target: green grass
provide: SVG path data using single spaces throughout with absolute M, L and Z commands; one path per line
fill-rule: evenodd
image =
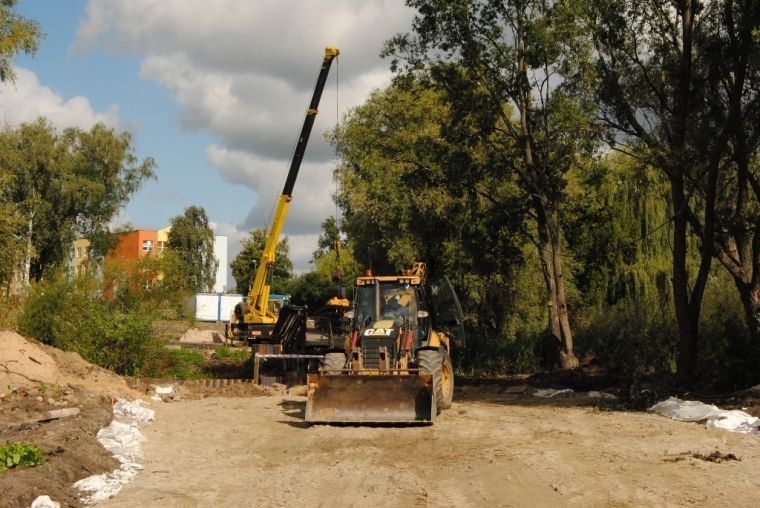
M 206 360 L 202 353 L 194 350 L 182 349 L 167 350 L 162 348 L 155 352 L 155 355 L 147 361 L 143 371 L 138 374 L 142 376 L 157 378 L 196 379 L 207 377 L 202 369 L 206 364 Z
M 221 346 L 215 349 L 213 359 L 234 362 L 246 362 L 251 356 L 251 352 L 250 348 L 232 348 L 225 346 Z

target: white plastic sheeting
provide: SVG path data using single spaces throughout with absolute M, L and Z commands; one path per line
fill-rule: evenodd
M 30 508 L 60 508 L 60 503 L 56 502 L 46 495 L 42 495 L 37 497 L 30 506 Z
M 173 391 L 173 385 L 171 385 L 164 387 L 160 386 L 156 386 L 155 389 L 156 394 L 162 395 L 171 394 Z
M 673 397 L 660 402 L 651 407 L 648 411 L 670 418 L 682 421 L 693 422 L 705 421 L 706 428 L 716 428 L 734 432 L 749 434 L 760 434 L 760 418 L 754 417 L 743 411 L 737 410 L 723 410 L 714 405 L 710 405 L 697 401 L 686 401 Z
M 163 395 L 169 395 L 174 392 L 173 384 L 165 387 L 159 386 L 155 386 L 155 393 L 149 398 L 154 402 L 158 403 L 163 402 Z
M 113 410 L 115 418 L 108 427 L 102 428 L 97 435 L 97 439 L 114 457 L 121 464 L 119 468 L 110 473 L 90 476 L 75 483 L 74 487 L 87 494 L 80 499 L 85 505 L 93 505 L 110 498 L 118 493 L 122 487 L 134 478 L 143 467 L 140 463 L 142 459 L 142 444 L 144 437 L 139 430 L 138 426 L 155 419 L 155 411 L 142 407 L 142 401 L 127 401 L 120 398 L 114 405 Z
M 563 389 L 539 389 L 534 391 L 532 395 L 536 397 L 547 398 L 551 398 L 557 396 L 557 395 L 570 394 L 574 393 L 573 389 L 567 388 Z

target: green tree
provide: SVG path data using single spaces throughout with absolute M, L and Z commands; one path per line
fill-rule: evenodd
M 19 53 L 34 54 L 38 47 L 39 40 L 42 36 L 37 23 L 17 15 L 13 10 L 17 4 L 17 0 L 1 0 L 0 5 L 0 82 L 13 81 L 15 76 L 12 65 L 13 58 Z M 10 185 L 10 175 L 4 171 L 0 171 L 0 285 L 9 289 L 11 278 L 23 255 L 17 237 L 23 219 L 20 214 L 18 209 L 9 198 L 11 192 Z
M 697 235 L 706 239 L 712 237 L 712 245 L 705 243 L 705 254 L 712 252 L 732 277 L 744 308 L 746 322 L 755 342 L 760 344 L 760 172 L 760 156 L 758 152 L 760 145 L 760 41 L 752 34 L 760 24 L 760 2 L 746 0 L 723 0 L 711 5 L 695 38 L 696 52 L 705 56 L 702 71 L 706 76 L 703 113 L 698 116 L 699 133 L 693 148 L 707 164 L 704 176 L 692 182 L 704 208 L 703 217 L 695 210 L 688 214 L 689 221 Z
M 502 348 L 520 334 L 533 334 L 536 330 L 531 305 L 535 302 L 543 313 L 545 298 L 532 295 L 542 282 L 530 278 L 541 271 L 524 270 L 524 237 L 519 233 L 525 221 L 524 196 L 510 177 L 498 178 L 486 169 L 501 163 L 499 153 L 492 157 L 487 141 L 475 134 L 465 142 L 452 141 L 446 137 L 454 113 L 441 90 L 414 79 L 397 82 L 386 90 L 373 93 L 367 101 L 352 112 L 333 135 L 341 161 L 336 173 L 341 183 L 338 201 L 344 213 L 342 226 L 348 238 L 348 247 L 360 263 L 378 273 L 395 273 L 417 260 L 425 261 L 432 277 L 447 274 L 457 287 L 472 340 L 468 341 L 468 365 L 494 365 L 495 349 Z M 475 131 L 478 117 L 457 112 L 457 129 Z M 522 275 L 521 283 L 513 283 L 517 274 Z
M 336 295 L 336 288 L 334 283 L 329 276 L 317 271 L 310 271 L 293 278 L 288 282 L 286 292 L 290 294 L 292 303 L 296 305 L 303 305 L 307 306 L 312 310 L 317 310 L 323 307 L 330 298 Z
M 167 248 L 177 261 L 176 273 L 170 277 L 175 279 L 177 284 L 192 293 L 212 291 L 214 285 L 217 269 L 219 264 L 214 255 L 214 233 L 209 224 L 209 220 L 203 207 L 191 206 L 186 208 L 183 215 L 175 217 L 171 220 L 171 229 L 168 236 L 168 243 Z
M 15 76 L 12 64 L 13 59 L 18 53 L 34 54 L 37 50 L 39 41 L 43 36 L 39 29 L 38 23 L 18 15 L 13 11 L 19 1 L 15 0 L 0 0 L 0 82 L 13 81 Z
M 312 261 L 316 261 L 321 257 L 330 252 L 336 250 L 336 245 L 341 242 L 339 229 L 337 221 L 332 215 L 322 222 L 322 232 L 318 239 L 318 249 L 312 254 Z
M 714 255 L 731 271 L 746 307 L 748 322 L 760 323 L 760 283 L 753 274 L 750 237 L 758 238 L 757 202 L 759 185 L 751 167 L 758 140 L 758 45 L 752 34 L 760 21 L 759 5 L 754 1 L 726 0 L 707 3 L 689 0 L 674 2 L 640 2 L 625 0 L 600 0 L 587 3 L 590 8 L 582 18 L 591 28 L 595 50 L 593 57 L 600 119 L 610 131 L 610 140 L 617 149 L 630 153 L 661 172 L 668 181 L 673 212 L 672 263 L 673 297 L 679 332 L 678 372 L 685 378 L 693 378 L 698 356 L 700 313 Z M 689 227 L 699 240 L 700 254 L 699 267 L 689 270 Z
M 249 291 L 259 265 L 266 241 L 266 231 L 262 229 L 255 229 L 250 232 L 250 237 L 243 242 L 241 250 L 231 263 L 232 274 L 236 282 L 237 290 L 240 294 L 246 295 Z M 288 281 L 291 277 L 293 265 L 288 257 L 289 249 L 288 238 L 284 237 L 277 245 L 275 252 L 275 262 L 272 273 L 272 293 L 282 293 L 286 291 Z
M 409 72 L 417 73 L 426 68 L 447 92 L 456 122 L 458 112 L 474 117 L 478 122 L 456 133 L 456 124 L 449 134 L 459 134 L 462 142 L 478 135 L 490 145 L 489 151 L 494 163 L 487 168 L 496 180 L 511 178 L 522 190 L 534 222 L 523 231 L 539 253 L 546 290 L 549 330 L 559 347 L 562 366 L 572 368 L 579 364 L 574 352 L 568 305 L 568 278 L 563 261 L 563 205 L 566 195 L 566 175 L 580 159 L 590 156 L 597 146 L 597 130 L 590 120 L 596 112 L 589 93 L 570 94 L 565 80 L 588 84 L 585 68 L 577 65 L 591 50 L 581 28 L 575 21 L 576 3 L 530 0 L 506 2 L 499 0 L 463 0 L 443 2 L 424 0 L 407 0 L 406 4 L 418 10 L 413 23 L 413 34 L 398 35 L 387 44 L 385 53 L 394 57 L 393 67 L 401 60 Z
M 348 244 L 342 239 L 337 220 L 331 216 L 324 220 L 321 227 L 323 231 L 320 235 L 318 241 L 318 248 L 314 253 L 310 262 L 314 264 L 314 269 L 336 285 L 341 286 L 352 285 L 355 278 L 362 271 L 354 256 L 352 244 Z
M 22 287 L 27 287 L 31 279 L 39 280 L 47 269 L 61 264 L 66 260 L 71 242 L 78 236 L 93 238 L 96 254 L 102 254 L 106 247 L 107 227 L 111 219 L 141 185 L 144 180 L 153 176 L 154 161 L 150 158 L 139 161 L 133 152 L 131 134 L 118 132 L 101 124 L 97 124 L 87 131 L 72 127 L 58 134 L 53 125 L 43 119 L 16 128 L 6 127 L 0 135 L 0 203 L 15 210 L 13 216 L 3 224 L 17 224 L 12 240 L 3 240 L 16 243 L 15 252 L 20 252 L 21 263 L 19 280 Z

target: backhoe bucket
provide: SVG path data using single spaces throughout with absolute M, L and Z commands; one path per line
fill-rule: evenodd
M 352 374 L 309 374 L 308 379 L 308 395 L 305 416 L 306 422 L 325 423 L 433 423 L 436 412 L 432 375 L 426 374 L 394 375 Z

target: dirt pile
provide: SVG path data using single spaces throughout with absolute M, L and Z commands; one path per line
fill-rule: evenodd
M 179 340 L 181 343 L 196 344 L 223 344 L 225 341 L 223 335 L 216 331 L 207 329 L 203 329 L 191 328 L 182 335 Z
M 96 439 L 97 431 L 108 425 L 113 417 L 111 408 L 116 398 L 138 399 L 141 394 L 133 390 L 118 375 L 87 362 L 75 353 L 67 353 L 26 338 L 9 331 L 0 331 L 0 445 L 18 442 L 36 445 L 43 453 L 44 461 L 42 465 L 28 469 L 14 469 L 0 475 L 0 506 L 28 507 L 38 495 L 47 495 L 64 506 L 79 506 L 80 493 L 71 487 L 77 480 L 96 474 L 111 471 L 119 465 Z M 70 415 L 51 419 L 50 415 Z
M 121 377 L 107 370 L 85 361 L 76 353 L 63 351 L 23 337 L 11 331 L 0 331 L 0 393 L 15 387 L 33 387 L 42 384 L 52 387 L 57 386 L 64 386 L 74 389 L 84 390 L 99 395 L 106 395 L 114 398 L 119 397 L 135 398 L 141 395 L 129 388 Z

